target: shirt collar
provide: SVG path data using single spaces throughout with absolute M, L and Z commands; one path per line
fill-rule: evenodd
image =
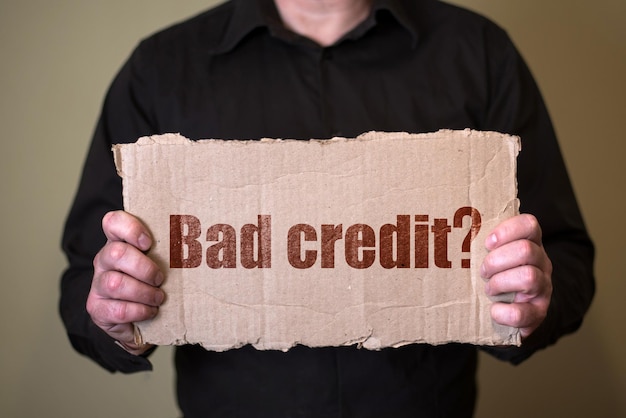
M 266 20 L 266 16 L 271 14 L 270 6 L 275 10 L 273 4 L 273 0 L 232 0 L 231 3 L 232 10 L 230 19 L 226 26 L 225 30 L 221 39 L 215 46 L 210 49 L 210 53 L 217 54 L 224 53 L 229 51 L 236 47 L 245 37 L 256 29 L 267 26 Z
M 264 28 L 268 30 L 273 34 L 285 36 L 287 31 L 283 27 L 277 10 L 273 0 L 232 0 L 233 11 L 222 38 L 210 52 L 216 54 L 225 53 L 233 49 L 248 35 L 257 29 Z M 417 45 L 418 35 L 418 21 L 411 7 L 407 8 L 407 4 L 418 0 L 405 1 L 401 0 L 374 0 L 371 12 L 367 19 L 346 36 L 352 39 L 356 39 L 378 24 L 381 12 L 388 12 L 394 17 L 396 21 L 410 33 L 413 41 L 413 46 Z
M 412 45 L 414 48 L 417 44 L 420 26 L 418 20 L 420 16 L 416 13 L 417 5 L 425 2 L 418 0 L 411 0 L 407 1 L 397 0 L 374 0 L 373 7 L 373 11 L 370 15 L 370 17 L 377 16 L 379 12 L 386 11 L 390 13 L 400 25 L 404 27 L 410 34 L 412 38 Z

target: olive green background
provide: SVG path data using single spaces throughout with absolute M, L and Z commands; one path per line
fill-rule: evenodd
M 175 417 L 179 414 L 175 401 L 171 348 L 160 348 L 154 356 L 155 372 L 130 375 L 110 374 L 72 351 L 57 313 L 59 276 L 66 263 L 59 247 L 62 224 L 74 193 L 90 137 L 108 84 L 140 38 L 210 6 L 214 1 L 130 0 L 0 0 L 0 133 L 2 140 L 0 171 L 0 276 L 3 284 L 0 293 L 0 417 Z M 626 140 L 622 126 L 626 119 L 626 2 L 622 0 L 508 0 L 504 1 L 458 0 L 460 4 L 491 17 L 508 31 L 527 60 L 543 92 L 554 122 L 584 216 L 597 246 L 598 294 L 582 329 L 516 368 L 481 354 L 477 417 L 626 417 L 625 296 L 625 174 Z

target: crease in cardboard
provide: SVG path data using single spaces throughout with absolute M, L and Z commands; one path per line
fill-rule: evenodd
M 265 139 L 258 141 L 189 140 L 177 134 L 141 138 L 135 143 L 113 146 L 115 165 L 123 181 L 124 208 L 142 219 L 153 232 L 157 245 L 148 253 L 167 274 L 163 289 L 169 297 L 154 320 L 136 324 L 141 340 L 157 344 L 199 344 L 210 350 L 222 351 L 250 344 L 257 348 L 287 350 L 297 344 L 316 346 L 356 345 L 370 350 L 416 343 L 442 344 L 450 341 L 492 345 L 520 345 L 519 330 L 493 324 L 488 310 L 492 300 L 485 295 L 478 268 L 486 252 L 482 243 L 490 227 L 519 212 L 515 171 L 520 138 L 489 132 L 443 130 L 432 134 L 370 132 L 355 138 L 301 141 L 285 139 Z M 184 234 L 185 246 L 200 246 L 201 263 L 192 268 L 171 268 L 170 215 L 188 215 L 197 220 L 201 231 L 197 238 Z M 260 215 L 271 218 L 271 266 L 243 268 L 243 242 L 252 247 L 246 257 L 260 257 Z M 482 225 L 466 254 L 460 249 L 460 240 L 470 230 L 467 218 L 462 228 L 452 227 L 452 214 L 463 206 L 477 209 L 482 216 Z M 215 269 L 208 267 L 209 247 L 221 244 L 221 258 L 227 250 L 235 252 L 236 266 Z M 410 268 L 383 267 L 382 254 L 398 262 L 400 253 L 410 255 Z M 223 234 L 219 240 L 208 240 L 207 230 L 213 226 L 234 236 L 236 246 L 228 247 Z M 385 224 L 395 247 L 384 247 L 382 233 Z M 373 251 L 375 262 L 351 267 L 350 263 L 362 262 L 368 251 Z M 428 249 L 428 267 L 420 266 L 425 262 L 417 247 Z M 470 258 L 470 268 L 461 268 L 459 258 Z M 371 229 L 375 243 L 361 242 Z M 306 255 L 316 257 L 314 263 L 302 267 Z M 331 258 L 335 267 L 321 267 L 320 262 Z M 511 294 L 501 297 L 511 302 Z

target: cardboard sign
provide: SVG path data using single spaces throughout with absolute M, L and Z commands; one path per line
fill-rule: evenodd
M 518 213 L 515 161 L 520 147 L 518 137 L 466 130 L 414 135 L 403 133 L 369 133 L 355 139 L 230 141 L 213 140 L 191 141 L 174 134 L 141 138 L 134 144 L 114 145 L 115 162 L 123 181 L 124 207 L 148 225 L 156 241 L 149 254 L 165 272 L 166 300 L 155 319 L 136 324 L 141 340 L 160 345 L 198 343 L 207 349 L 220 351 L 251 344 L 259 349 L 287 350 L 294 345 L 321 346 L 359 345 L 371 349 L 417 343 L 464 342 L 485 345 L 520 345 L 519 330 L 494 324 L 488 311 L 492 302 L 486 295 L 479 269 L 486 252 L 483 244 L 487 233 L 501 221 Z

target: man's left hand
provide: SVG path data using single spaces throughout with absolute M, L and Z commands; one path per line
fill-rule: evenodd
M 503 325 L 520 328 L 522 338 L 528 337 L 542 322 L 547 314 L 552 292 L 552 264 L 545 251 L 542 242 L 542 231 L 536 218 L 532 215 L 522 214 L 504 221 L 495 228 L 486 239 L 485 245 L 489 252 L 485 258 L 481 267 L 481 276 L 487 280 L 485 291 L 487 295 L 492 297 L 505 293 L 516 293 L 512 303 L 493 303 L 491 310 L 491 315 L 494 321 Z

